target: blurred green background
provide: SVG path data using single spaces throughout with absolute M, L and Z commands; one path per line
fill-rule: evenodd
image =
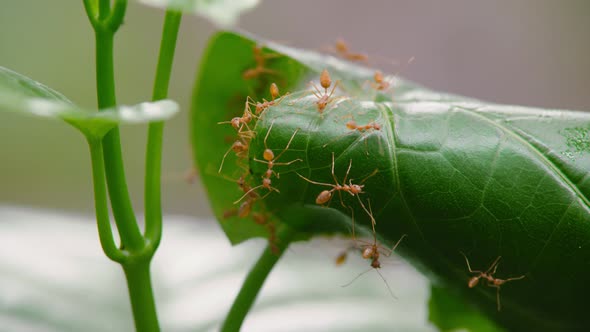
M 339 37 L 346 39 L 354 50 L 376 55 L 377 62 L 384 70 L 401 75 L 432 88 L 497 102 L 556 108 L 590 110 L 590 60 L 590 2 L 582 0 L 560 1 L 542 0 L 492 1 L 429 0 L 419 1 L 306 1 L 267 0 L 240 20 L 239 27 L 263 37 L 298 47 L 321 49 L 330 45 Z M 64 0 L 40 1 L 4 1 L 0 16 L 0 64 L 39 81 L 63 93 L 75 102 L 91 108 L 96 104 L 94 77 L 94 37 L 80 1 Z M 82 135 L 62 123 L 0 113 L 0 204 L 22 205 L 93 213 L 92 191 L 87 147 Z M 181 104 L 183 111 L 166 126 L 163 167 L 163 196 L 165 212 L 205 216 L 211 215 L 204 192 L 199 185 L 187 185 L 182 176 L 191 165 L 188 124 L 191 89 L 200 55 L 215 27 L 201 18 L 187 15 L 183 18 L 169 96 Z M 115 55 L 118 99 L 120 103 L 133 104 L 150 98 L 164 11 L 130 1 L 124 26 L 117 35 Z M 137 209 L 142 205 L 145 126 L 123 128 L 124 149 L 129 183 Z M 403 65 L 391 65 L 389 60 L 396 60 Z M 411 64 L 405 64 L 410 57 L 416 58 Z

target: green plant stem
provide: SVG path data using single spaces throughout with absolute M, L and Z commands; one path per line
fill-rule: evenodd
M 119 128 L 114 128 L 102 139 L 102 154 L 104 161 L 97 155 L 101 151 L 100 144 L 91 144 L 91 153 L 93 157 L 93 165 L 102 161 L 104 168 L 96 167 L 95 177 L 95 190 L 96 196 L 105 197 L 104 180 L 101 174 L 105 174 L 112 209 L 121 239 L 122 246 L 129 257 L 120 260 L 126 277 L 136 330 L 143 332 L 160 331 L 150 277 L 150 264 L 153 252 L 146 254 L 145 241 L 139 229 L 132 206 L 125 176 L 119 133 Z M 114 34 L 124 19 L 127 0 L 116 0 L 111 11 L 110 0 L 99 0 L 98 7 L 98 17 L 93 24 L 96 38 L 96 67 L 98 103 L 99 109 L 105 109 L 116 105 L 113 51 Z M 107 232 L 106 226 L 108 214 L 105 199 L 97 202 L 97 218 L 99 225 L 99 235 L 103 243 L 102 238 L 110 233 L 110 224 Z M 114 242 L 111 235 L 111 239 L 102 245 L 108 257 L 113 250 Z M 88 15 L 91 21 L 96 16 L 91 5 L 86 5 Z
M 92 167 L 94 190 L 95 207 L 98 231 L 101 245 L 103 250 L 107 257 L 116 262 L 123 262 L 126 258 L 123 252 L 118 249 L 114 241 L 110 223 L 105 180 L 104 164 L 103 155 L 102 144 L 100 140 L 93 141 L 88 140 L 90 150 Z
M 155 251 L 160 243 L 162 231 L 161 183 L 161 165 L 164 121 L 149 124 L 147 141 L 146 156 L 145 191 L 144 197 L 145 205 L 145 220 L 146 226 L 145 237 L 149 242 L 150 250 Z M 177 38 L 182 16 L 180 12 L 168 10 L 166 14 L 163 29 L 155 81 L 154 84 L 152 100 L 156 101 L 167 97 Z
M 100 21 L 104 21 L 110 14 L 110 0 L 99 0 L 99 17 L 98 17 Z
M 236 297 L 220 331 L 225 332 L 230 332 L 239 331 L 246 316 L 253 304 L 266 279 L 290 243 L 294 235 L 292 230 L 285 226 L 278 230 L 277 241 L 278 252 L 273 252 L 271 243 L 266 247 L 262 255 L 248 274 L 237 297 Z
M 103 140 L 103 150 L 108 190 L 114 217 L 124 248 L 132 252 L 139 251 L 144 247 L 144 240 L 139 229 L 131 203 L 126 180 L 121 149 L 119 129 L 116 127 L 106 134 Z M 114 32 L 100 27 L 95 29 L 96 41 L 96 67 L 98 107 L 104 109 L 116 105 L 113 54 Z
M 150 259 L 123 265 L 131 301 L 136 331 L 141 332 L 156 332 L 160 331 L 156 308 L 151 284 L 150 269 Z

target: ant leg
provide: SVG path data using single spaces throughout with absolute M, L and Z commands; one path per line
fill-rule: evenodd
M 346 181 L 348 177 L 352 164 L 352 159 L 350 159 L 349 165 L 344 178 L 343 180 L 343 184 L 346 184 Z
M 328 98 L 330 98 L 333 94 L 337 86 L 339 85 L 340 81 L 336 81 L 332 88 L 331 92 L 328 94 Z M 327 88 L 326 91 L 327 93 Z
M 390 251 L 387 253 L 383 253 L 383 252 L 381 253 L 387 257 L 388 257 L 395 251 L 398 246 L 407 235 L 408 234 L 403 234 L 393 247 L 391 249 L 387 248 L 382 248 Z
M 246 193 L 233 203 L 234 204 L 236 204 L 240 202 L 240 201 L 246 197 L 252 192 L 259 188 L 263 187 L 262 183 L 261 185 L 254 187 L 246 192 Z
M 293 133 L 286 146 L 284 150 L 280 153 L 279 154 L 274 160 L 278 160 L 282 154 L 286 152 L 289 148 L 293 140 L 300 128 L 297 128 L 294 133 Z M 274 122 L 273 123 L 274 125 Z
M 330 190 L 331 192 L 331 193 L 329 200 L 324 204 L 327 208 L 330 205 L 331 201 L 332 200 L 334 196 L 333 193 L 335 190 L 334 188 Z
M 274 191 L 275 191 L 280 194 L 280 191 L 277 189 L 273 187 L 270 187 L 269 192 L 263 196 L 262 195 L 261 200 L 266 198 L 268 196 Z
M 224 163 L 225 160 L 230 151 L 232 150 L 233 146 L 233 144 L 226 152 L 223 157 L 222 161 L 218 170 L 218 173 L 221 173 Z
M 500 287 L 496 287 L 497 291 L 496 293 L 497 301 L 497 310 L 498 312 L 501 311 L 501 305 L 499 291 L 500 293 Z
M 371 177 L 377 174 L 379 171 L 380 170 L 376 169 L 375 170 L 361 181 L 360 184 L 362 184 Z
M 369 268 L 369 269 L 361 273 L 354 278 L 349 282 L 343 285 L 340 286 L 342 287 L 347 287 L 353 283 L 355 281 L 368 272 L 373 268 Z
M 379 271 L 380 270 L 375 269 L 375 270 L 379 275 L 384 282 L 388 289 L 390 294 L 394 299 L 398 299 L 393 292 L 390 287 L 388 282 L 387 281 Z
M 270 126 L 265 136 L 264 141 L 265 149 L 268 149 L 267 144 L 267 140 L 271 131 L 275 121 L 273 121 Z
M 526 275 L 524 275 L 517 277 L 513 277 L 505 279 L 504 282 L 512 281 L 516 280 L 520 280 L 524 278 L 525 278 Z
M 351 207 L 349 207 L 350 212 L 351 210 L 352 228 L 352 237 L 355 244 L 355 247 L 359 247 L 358 246 L 355 233 L 355 224 L 354 213 L 354 209 Z
M 372 210 L 367 209 L 366 207 L 358 195 L 355 195 L 357 198 L 363 209 L 369 216 L 371 220 L 371 223 L 373 231 L 374 239 L 376 243 L 376 231 L 375 229 L 376 221 L 373 215 Z M 370 205 L 370 199 L 369 201 L 369 207 Z
M 261 74 L 265 73 L 266 74 L 274 75 L 278 75 L 281 73 L 278 71 L 269 69 L 264 67 L 260 67 L 258 70 L 258 73 Z
M 397 299 L 397 298 L 391 289 L 388 283 L 381 273 L 376 269 L 375 270 L 379 275 L 384 282 L 392 298 Z M 343 285 L 340 286 L 342 287 L 346 287 L 350 285 L 355 281 L 365 274 L 373 269 L 374 268 L 369 268 L 369 269 L 363 272 L 358 275 L 353 279 L 349 282 Z
M 330 187 L 334 187 L 334 185 L 332 184 L 323 183 L 314 181 L 307 178 L 296 172 L 297 175 L 308 182 L 319 185 L 330 186 Z
M 335 163 L 335 159 L 334 152 L 332 152 L 332 158 L 331 173 L 335 182 L 335 185 L 339 185 L 339 183 L 336 176 L 334 171 Z
M 461 251 L 460 252 L 463 256 L 464 257 L 470 273 L 478 273 L 482 274 L 484 272 L 477 270 L 473 270 L 471 269 L 469 261 L 466 255 Z
M 337 141 L 347 135 L 355 134 L 354 133 L 354 131 L 349 131 L 351 132 L 347 132 L 339 136 L 338 136 L 331 140 L 327 143 L 323 145 L 322 144 L 322 148 L 324 148 L 330 144 L 336 141 Z
M 490 266 L 486 272 L 487 273 L 491 275 L 495 274 L 496 271 L 499 264 L 499 262 L 501 258 L 501 256 L 498 256 Z M 492 270 L 493 268 L 493 272 L 492 273 L 488 273 Z
M 342 207 L 346 208 L 349 207 L 345 205 L 343 201 L 342 195 L 340 190 L 338 190 L 338 193 L 339 197 Z
M 316 86 L 314 82 L 310 82 L 310 83 L 315 90 L 311 92 L 319 99 L 323 96 L 323 94 L 320 89 Z
M 303 162 L 303 160 L 299 158 L 296 159 L 289 162 L 281 163 L 273 163 L 274 166 L 286 166 L 298 161 Z M 276 157 L 275 160 L 277 159 Z

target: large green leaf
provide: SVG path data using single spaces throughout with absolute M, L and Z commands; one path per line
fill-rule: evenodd
M 387 245 L 407 235 L 398 250 L 434 281 L 452 288 L 481 309 L 490 317 L 512 330 L 561 331 L 583 330 L 590 325 L 590 317 L 585 314 L 586 295 L 590 293 L 590 232 L 588 202 L 590 191 L 590 150 L 588 140 L 590 114 L 572 111 L 548 110 L 490 104 L 462 97 L 434 92 L 391 76 L 392 90 L 383 92 L 370 88 L 374 71 L 347 63 L 331 57 L 269 43 L 265 45 L 282 56 L 268 61 L 268 67 L 280 74 L 262 76 L 263 80 L 245 81 L 242 76 L 246 69 L 253 67 L 252 48 L 255 42 L 232 33 L 221 33 L 213 39 L 203 61 L 193 103 L 192 136 L 197 164 L 214 210 L 230 240 L 236 242 L 262 234 L 263 229 L 250 220 L 237 218 L 223 219 L 224 212 L 230 211 L 243 192 L 229 181 L 245 174 L 251 186 L 259 185 L 268 165 L 254 160 L 261 159 L 266 145 L 278 156 L 293 136 L 291 147 L 277 162 L 301 161 L 273 168 L 281 177 L 272 176 L 272 186 L 279 190 L 256 202 L 255 210 L 272 214 L 277 222 L 285 222 L 305 234 L 350 233 L 351 208 L 354 212 L 357 234 L 369 231 L 371 219 L 363 206 L 372 209 L 379 239 Z M 296 91 L 265 111 L 252 127 L 256 135 L 251 141 L 248 157 L 240 163 L 232 153 L 227 157 L 221 175 L 216 172 L 235 132 L 230 126 L 217 124 L 243 112 L 245 95 L 260 101 L 271 80 Z M 336 194 L 328 209 L 315 204 L 316 195 L 330 187 L 313 184 L 301 177 L 324 183 L 334 183 L 331 173 L 332 153 L 335 157 L 335 174 L 342 182 L 352 159 L 349 177 L 355 184 L 366 178 L 364 192 L 357 197 L 344 193 L 342 201 Z M 466 287 L 470 274 L 461 252 L 466 254 L 474 270 L 486 270 L 495 258 L 503 256 L 495 276 L 499 278 L 526 276 L 523 280 L 509 282 L 501 287 L 502 312 L 496 311 L 496 289 L 481 282 L 474 290 Z M 340 87 L 322 117 L 318 113 L 316 99 L 305 84 L 312 78 L 318 85 L 319 72 L 326 67 Z M 351 118 L 361 125 L 376 121 L 382 128 L 361 133 L 347 129 L 346 122 Z M 257 191 L 263 196 L 269 191 L 261 188 Z
M 206 18 L 221 26 L 229 26 L 235 24 L 240 15 L 244 12 L 252 9 L 257 6 L 260 0 L 139 0 L 142 2 L 149 5 L 165 8 L 171 8 L 179 11 L 197 14 Z
M 168 100 L 153 102 L 146 102 L 131 106 L 123 105 L 97 112 L 86 110 L 75 105 L 60 93 L 40 83 L 6 68 L 0 66 L 0 111 L 15 112 L 34 116 L 52 118 L 60 118 L 78 129 L 89 138 L 100 139 L 111 129 L 121 123 L 143 123 L 153 121 L 159 121 L 167 119 L 174 115 L 180 108 L 174 101 Z

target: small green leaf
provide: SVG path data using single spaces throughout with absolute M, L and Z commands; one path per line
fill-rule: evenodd
M 240 15 L 244 12 L 252 9 L 257 6 L 260 0 L 140 0 L 141 2 L 149 5 L 172 9 L 184 12 L 193 13 L 205 17 L 218 25 L 227 27 L 235 24 Z
M 75 105 L 60 93 L 44 85 L 3 67 L 0 67 L 0 111 L 7 111 L 41 117 L 62 119 L 78 129 L 86 136 L 93 139 L 100 139 L 111 129 L 117 125 L 127 123 L 131 124 L 165 120 L 173 116 L 179 109 L 178 104 L 170 100 L 163 100 L 155 102 L 146 102 L 131 106 L 120 105 L 114 108 L 102 110 L 100 112 L 84 110 Z
M 214 210 L 230 240 L 235 243 L 262 233 L 254 220 L 243 218 L 223 219 L 223 214 L 238 205 L 232 203 L 244 194 L 235 183 L 242 175 L 263 199 L 254 200 L 254 208 L 311 236 L 335 233 L 350 235 L 353 210 L 356 235 L 371 230 L 370 210 L 376 221 L 376 238 L 389 246 L 406 233 L 398 251 L 430 277 L 454 290 L 467 289 L 462 295 L 468 301 L 477 304 L 487 316 L 510 330 L 563 331 L 585 331 L 590 323 L 585 307 L 590 289 L 590 143 L 590 113 L 562 110 L 548 110 L 487 103 L 468 98 L 435 92 L 398 78 L 387 76 L 391 89 L 377 92 L 371 86 L 374 71 L 324 55 L 265 42 L 258 42 L 230 33 L 221 33 L 214 38 L 204 58 L 193 102 L 192 128 L 195 158 Z M 247 154 L 240 158 L 229 152 L 220 175 L 217 171 L 224 155 L 236 138 L 236 131 L 228 124 L 216 124 L 243 114 L 245 96 L 261 101 L 273 80 L 292 93 L 264 111 L 257 120 L 250 122 Z M 486 271 L 497 257 L 502 258 L 495 274 L 496 278 L 525 277 L 503 284 L 499 293 L 502 307 L 498 312 L 495 288 L 483 279 L 475 288 L 466 288 L 471 274 L 461 252 L 467 255 L 474 270 Z M 307 83 L 312 79 L 318 87 L 319 72 L 326 67 L 339 87 L 321 116 L 318 111 L 317 98 Z M 335 176 L 341 182 L 364 184 L 363 193 L 357 196 L 335 190 L 329 208 L 317 206 L 316 196 L 336 183 Z M 255 66 L 251 48 L 256 44 L 265 45 L 269 54 L 264 73 L 253 80 L 244 80 L 244 71 Z M 261 186 L 268 168 L 262 157 L 267 148 L 281 156 L 272 170 L 281 176 L 271 175 L 273 192 Z M 346 124 L 351 118 L 361 125 L 377 123 L 381 129 L 353 131 Z M 290 148 L 282 153 L 292 138 Z
M 476 309 L 467 304 L 459 297 L 444 288 L 436 286 L 431 286 L 431 295 L 429 303 L 429 320 L 437 326 L 441 332 L 454 332 L 458 331 L 469 332 L 500 332 L 504 331 Z

